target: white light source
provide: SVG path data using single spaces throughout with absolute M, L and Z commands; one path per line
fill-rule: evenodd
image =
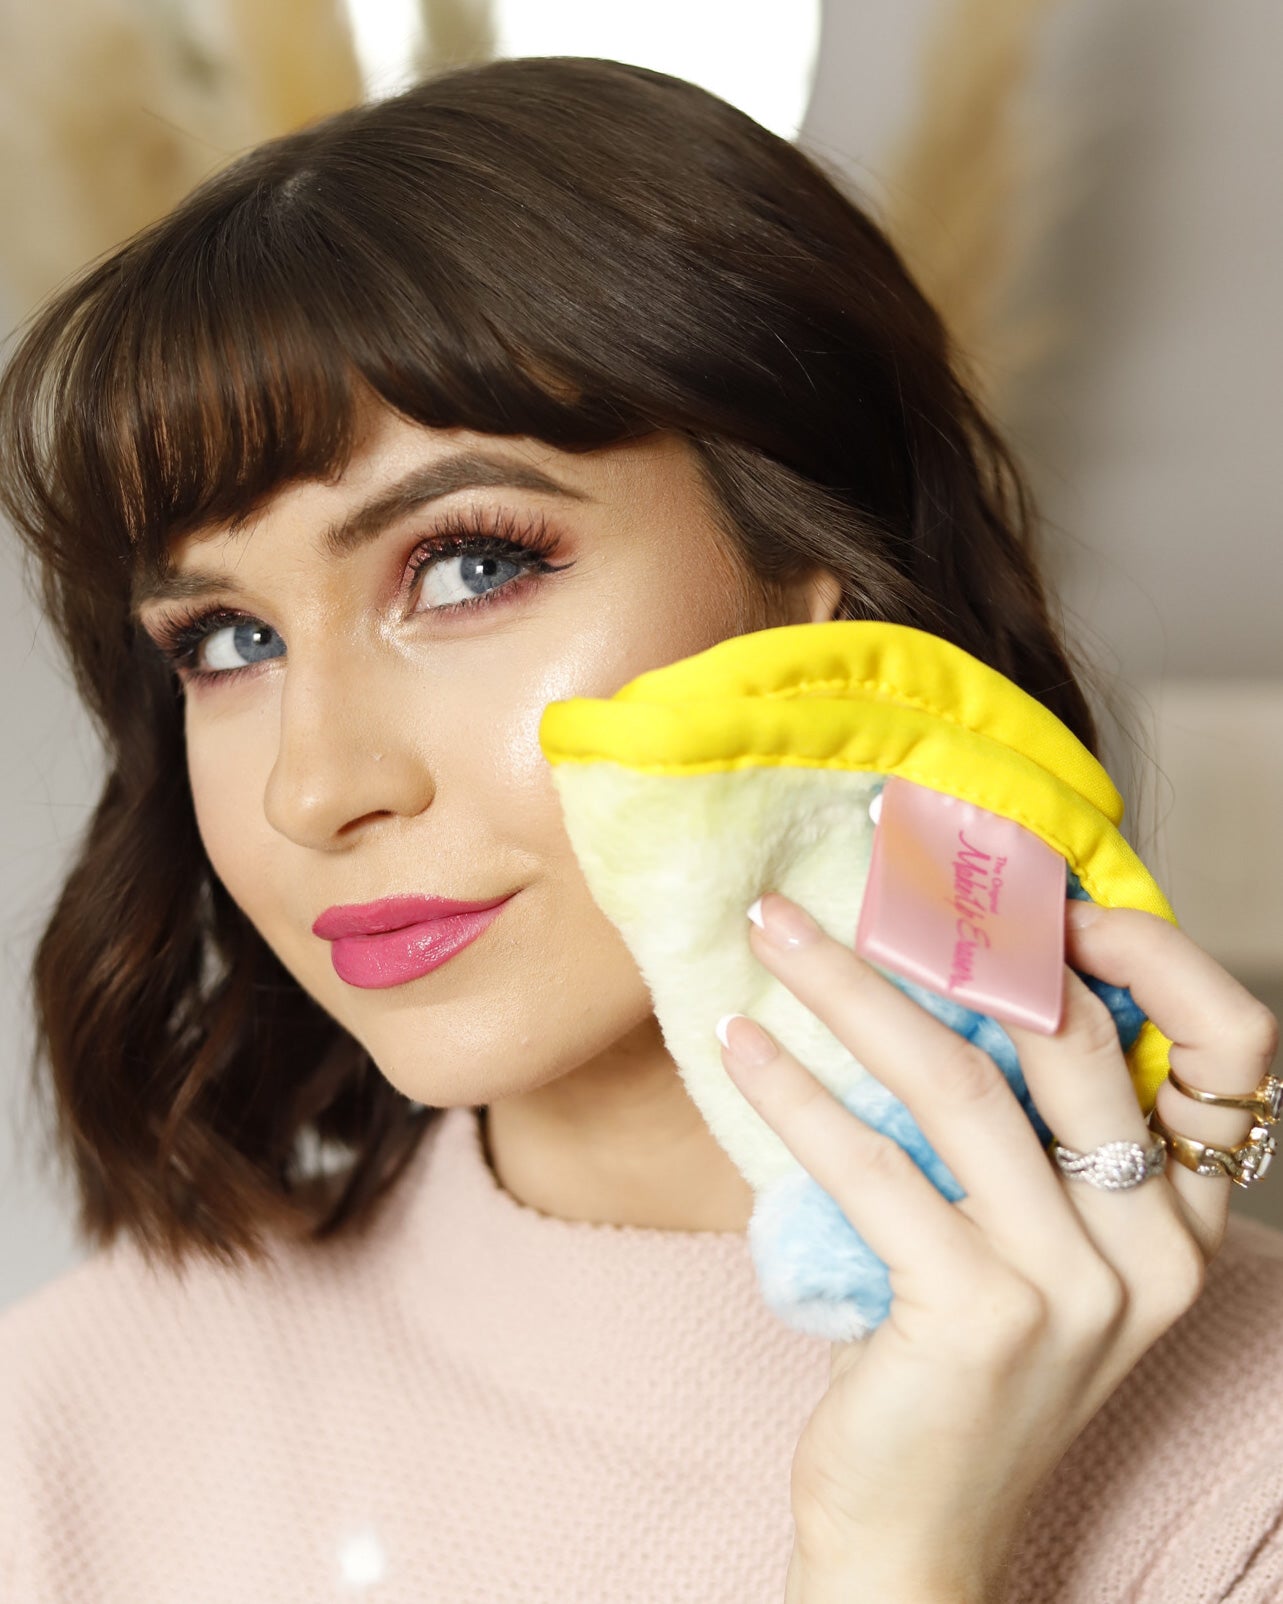
M 366 97 L 376 99 L 397 94 L 415 79 L 415 53 L 422 34 L 422 24 L 418 0 L 344 0 Z
M 813 87 L 820 38 L 821 0 L 647 0 L 645 5 L 608 4 L 598 0 L 492 0 L 499 55 L 565 55 L 606 57 L 659 70 L 695 82 L 741 108 L 775 133 L 792 140 L 801 126 Z
M 498 56 L 573 55 L 614 59 L 683 77 L 730 101 L 777 134 L 793 140 L 801 127 L 813 87 L 821 30 L 821 0 L 649 0 L 637 6 L 593 0 L 489 0 Z M 413 81 L 415 56 L 423 28 L 418 0 L 345 0 L 366 93 L 372 99 L 394 94 Z

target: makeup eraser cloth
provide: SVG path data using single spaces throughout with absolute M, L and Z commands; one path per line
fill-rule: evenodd
M 876 621 L 832 621 L 749 632 L 633 679 L 607 699 L 575 698 L 548 703 L 538 727 L 573 849 L 595 901 L 620 932 L 650 991 L 666 1046 L 707 1126 L 756 1194 L 747 1237 L 767 1305 L 791 1328 L 831 1340 L 859 1339 L 885 1319 L 892 1298 L 886 1267 L 728 1077 L 713 1026 L 732 1010 L 756 1019 L 855 1115 L 896 1141 L 947 1199 L 965 1195 L 908 1111 L 750 951 L 746 909 L 770 889 L 797 901 L 834 938 L 853 945 L 877 827 L 869 806 L 892 775 L 955 797 L 1025 826 L 1065 859 L 1065 894 L 1175 918 L 1163 894 L 1119 830 L 1124 802 L 1100 763 L 1058 717 L 1009 679 L 948 641 L 916 628 Z M 878 965 L 879 971 L 945 1024 L 991 1054 L 1046 1146 L 1053 1139 L 1029 1096 L 1011 1039 L 995 1019 Z M 1167 1068 L 1170 1044 L 1125 990 L 1082 975 L 1113 1015 L 1141 1109 L 1148 1114 Z

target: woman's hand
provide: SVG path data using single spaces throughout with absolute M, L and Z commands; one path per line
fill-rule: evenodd
M 754 954 L 908 1109 L 967 1194 L 950 1204 L 895 1142 L 848 1112 L 803 1066 L 742 1016 L 726 1026 L 732 1049 L 744 1049 L 757 1031 L 775 1052 L 766 1064 L 741 1069 L 724 1048 L 722 1060 L 745 1095 L 888 1267 L 894 1299 L 887 1319 L 863 1341 L 833 1344 L 831 1383 L 799 1439 L 790 1480 L 795 1539 L 786 1604 L 986 1604 L 1001 1598 L 1008 1560 L 1032 1494 L 1147 1348 L 1195 1301 L 1226 1229 L 1231 1181 L 1196 1174 L 1169 1156 L 1166 1176 L 1114 1193 L 1061 1177 L 998 1066 L 776 893 L 762 898 L 765 923 L 800 922 L 802 943 L 781 948 L 754 926 L 749 939 Z M 1195 1088 L 1243 1096 L 1256 1088 L 1277 1047 L 1279 1024 L 1271 1012 L 1173 924 L 1137 909 L 1102 909 L 1085 930 L 1066 926 L 1066 955 L 1081 971 L 1126 988 L 1173 1044 L 1172 1067 Z M 1061 1143 L 1082 1151 L 1115 1140 L 1151 1141 L 1109 1010 L 1066 964 L 1063 1024 L 1054 1037 L 1007 1025 L 1034 1103 Z M 1248 1136 L 1250 1113 L 1198 1104 L 1164 1083 L 1158 1111 L 1171 1128 L 1217 1146 L 1233 1146 Z

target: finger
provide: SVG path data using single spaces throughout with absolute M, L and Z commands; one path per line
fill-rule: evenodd
M 1063 1000 L 1061 1024 L 1053 1036 L 1006 1020 L 1000 1026 L 1015 1048 L 1027 1087 L 1040 1114 L 1062 1144 L 1085 1152 L 1106 1142 L 1124 1140 L 1149 1145 L 1150 1136 L 1130 1074 L 1111 1010 L 1068 963 L 1063 968 Z
M 1062 1022 L 1054 1036 L 1005 1021 L 1002 1026 L 1016 1050 L 1028 1090 L 1041 1116 L 1063 1146 L 1086 1152 L 1107 1143 L 1126 1141 L 1148 1148 L 1154 1140 L 1138 1102 L 1112 1012 L 1069 965 L 1065 965 Z M 1143 1285 L 1152 1268 L 1152 1245 L 1175 1220 L 1185 1230 L 1180 1201 L 1159 1175 L 1125 1190 L 1106 1190 L 1069 1175 L 1061 1183 L 1069 1202 L 1077 1211 L 1096 1250 L 1132 1285 Z
M 1168 1060 L 1180 1076 L 1197 1089 L 1242 1096 L 1255 1090 L 1277 1050 L 1279 1023 L 1266 1007 L 1176 925 L 1139 909 L 1101 909 L 1100 916 L 1085 928 L 1067 929 L 1067 954 L 1076 967 L 1110 984 L 1128 988 L 1139 1007 L 1172 1043 Z M 1157 1089 L 1157 1113 L 1172 1129 L 1209 1145 L 1231 1148 L 1246 1139 L 1253 1122 L 1249 1112 L 1204 1105 L 1184 1096 L 1166 1081 Z M 1220 1244 L 1228 1217 L 1231 1181 L 1227 1177 L 1199 1175 L 1171 1156 L 1167 1175 L 1209 1256 Z
M 967 1192 L 965 1212 L 999 1244 L 1004 1256 L 1027 1274 L 1043 1271 L 1050 1258 L 1087 1241 L 1080 1222 L 1028 1116 L 993 1059 L 923 1008 L 848 947 L 830 936 L 787 898 L 771 892 L 761 899 L 760 911 L 766 920 L 793 919 L 806 939 L 793 948 L 772 947 L 766 933 L 755 926 L 750 930 L 750 949 L 817 1017 L 872 1075 L 905 1104 L 925 1136 Z M 1056 1051 L 1073 1055 L 1073 1039 L 1059 1043 Z
M 794 1057 L 756 1022 L 736 1013 L 723 1021 L 723 1063 L 737 1087 L 808 1173 L 836 1203 L 853 1228 L 887 1267 L 896 1293 L 919 1303 L 964 1307 L 984 1263 L 991 1260 L 975 1227 L 947 1200 L 899 1145 L 855 1116 Z M 740 1056 L 756 1046 L 766 1061 L 750 1062 Z

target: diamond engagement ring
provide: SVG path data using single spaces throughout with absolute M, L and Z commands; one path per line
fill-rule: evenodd
M 1195 1173 L 1210 1177 L 1228 1176 L 1237 1186 L 1245 1188 L 1264 1178 L 1278 1146 L 1268 1122 L 1255 1124 L 1244 1141 L 1231 1148 L 1213 1146 L 1175 1132 L 1163 1122 L 1155 1106 L 1149 1117 L 1150 1128 L 1158 1134 L 1180 1162 Z
M 1116 1141 L 1107 1143 L 1086 1152 L 1075 1151 L 1053 1140 L 1051 1154 L 1061 1172 L 1069 1177 L 1082 1180 L 1100 1189 L 1111 1190 L 1129 1189 L 1142 1184 L 1151 1177 L 1164 1175 L 1166 1170 L 1167 1144 L 1161 1135 L 1153 1134 L 1148 1147 L 1133 1141 Z

